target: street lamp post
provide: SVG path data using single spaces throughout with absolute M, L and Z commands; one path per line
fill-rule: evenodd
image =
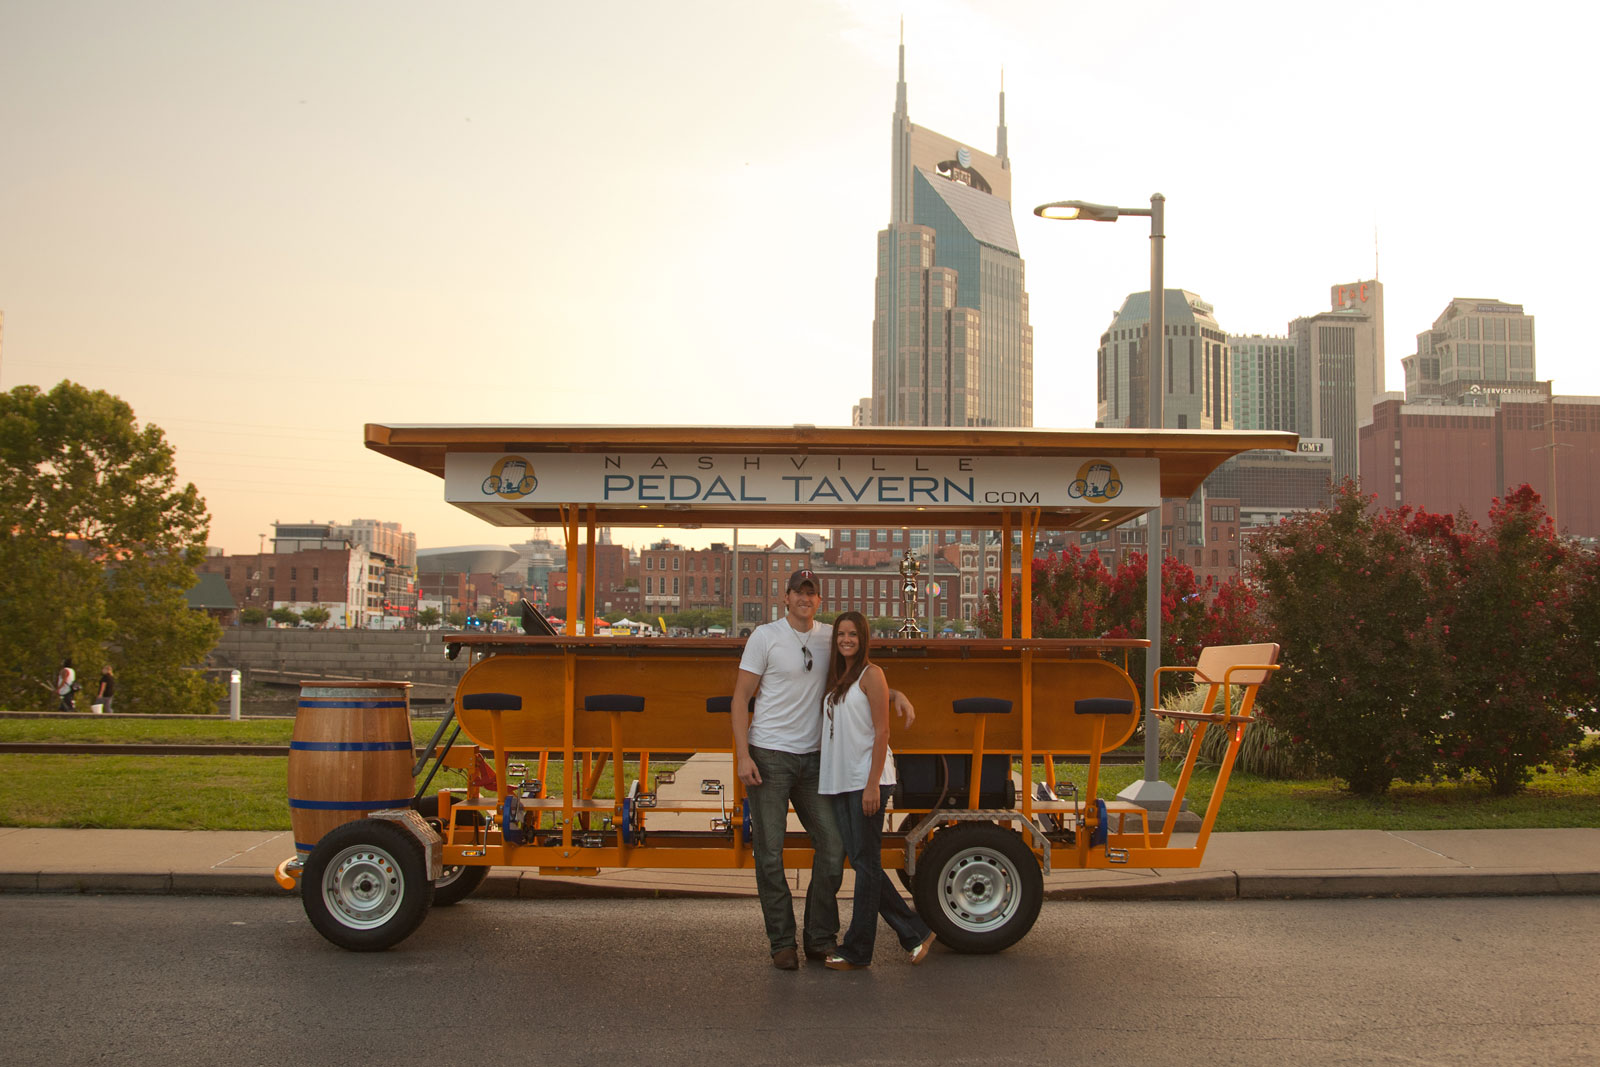
M 1151 218 L 1151 241 L 1149 313 L 1145 351 L 1149 389 L 1146 424 L 1153 430 L 1163 429 L 1163 358 L 1165 354 L 1164 289 L 1164 196 L 1157 192 L 1150 197 L 1150 208 L 1125 208 L 1074 200 L 1038 205 L 1032 213 L 1046 219 L 1115 222 L 1120 216 L 1142 216 Z M 1174 794 L 1173 788 L 1160 780 L 1159 755 L 1159 723 L 1153 711 L 1157 703 L 1156 672 L 1160 665 L 1161 618 L 1162 509 L 1160 497 L 1147 517 L 1147 635 L 1150 645 L 1146 658 L 1145 683 L 1146 708 L 1145 717 L 1144 778 L 1121 792 L 1119 796 L 1153 810 L 1166 810 Z

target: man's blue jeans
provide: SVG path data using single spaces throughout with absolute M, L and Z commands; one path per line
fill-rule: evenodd
M 832 795 L 835 813 L 855 877 L 852 921 L 838 951 L 841 957 L 856 965 L 868 965 L 872 962 L 878 918 L 880 914 L 896 934 L 902 947 L 908 951 L 920 944 L 930 933 L 929 927 L 904 901 L 881 867 L 881 840 L 883 809 L 869 817 L 862 811 L 862 790 Z
M 771 952 L 796 947 L 796 931 L 792 902 L 782 856 L 790 804 L 810 836 L 814 855 L 804 914 L 804 947 L 810 951 L 834 951 L 839 929 L 837 894 L 841 884 L 844 849 L 831 802 L 817 792 L 821 753 L 796 754 L 750 746 L 749 750 L 763 783 L 749 788 L 756 881 Z

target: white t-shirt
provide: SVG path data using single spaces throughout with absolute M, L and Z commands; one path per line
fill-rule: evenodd
M 818 790 L 819 794 L 834 794 L 862 790 L 867 784 L 875 735 L 870 702 L 857 679 L 838 703 L 833 705 L 831 723 L 827 714 L 829 707 L 825 699 Z M 890 786 L 896 782 L 892 751 L 887 751 L 879 785 Z
M 818 752 L 821 744 L 821 699 L 825 686 L 832 628 L 829 624 L 814 622 L 810 630 L 802 633 L 794 629 L 785 617 L 756 628 L 746 642 L 739 668 L 759 676 L 760 682 L 747 742 L 757 747 L 798 754 Z M 802 646 L 811 651 L 812 669 L 805 670 Z
M 60 672 L 56 691 L 58 695 L 66 695 L 71 689 L 75 681 L 75 669 L 68 667 L 63 667 Z

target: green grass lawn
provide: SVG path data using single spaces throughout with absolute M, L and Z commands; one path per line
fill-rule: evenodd
M 183 756 L 0 754 L 0 826 L 146 828 L 204 830 L 287 830 L 287 759 L 270 756 Z M 1384 798 L 1364 799 L 1345 794 L 1334 780 L 1279 781 L 1234 774 L 1216 826 L 1219 831 L 1348 829 L 1438 829 L 1584 827 L 1600 825 L 1600 771 L 1538 776 L 1522 795 L 1493 798 L 1482 783 L 1396 784 Z M 292 720 L 105 719 L 90 720 L 0 719 L 0 741 L 65 742 L 288 744 Z M 1137 765 L 1104 768 L 1098 793 L 1109 798 L 1141 776 Z M 1197 770 L 1187 798 L 1191 809 L 1203 810 L 1216 780 L 1214 771 Z M 1063 763 L 1061 777 L 1084 785 L 1087 767 Z M 417 720 L 412 726 L 420 744 L 432 735 L 438 720 Z M 444 771 L 433 787 L 463 784 L 459 775 Z M 610 796 L 612 776 L 608 769 L 599 786 L 599 795 Z M 553 767 L 548 789 L 559 789 L 559 769 Z M 1173 784 L 1177 768 L 1165 767 L 1162 777 Z
M 258 744 L 287 745 L 291 739 L 294 722 L 292 718 L 247 719 L 236 722 L 222 718 L 164 717 L 125 718 L 112 715 L 89 719 L 83 718 L 0 719 L 0 742 L 31 743 Z M 419 745 L 426 743 L 438 725 L 439 719 L 412 719 L 413 735 Z

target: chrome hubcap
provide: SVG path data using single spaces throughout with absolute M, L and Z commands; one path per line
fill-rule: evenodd
M 994 929 L 1015 915 L 1020 904 L 1020 873 L 1007 858 L 987 849 L 971 848 L 958 853 L 945 865 L 940 882 L 940 904 L 947 917 L 959 927 L 978 932 Z
M 368 846 L 359 846 L 342 850 L 329 864 L 323 879 L 323 897 L 330 913 L 346 926 L 357 929 L 367 929 L 379 926 L 391 919 L 400 907 L 404 890 L 403 877 L 394 858 L 384 850 Z

